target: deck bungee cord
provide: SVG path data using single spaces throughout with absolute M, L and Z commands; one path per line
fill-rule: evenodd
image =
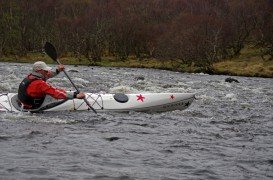
M 101 95 L 100 94 L 94 94 L 97 95 L 97 98 L 96 99 L 91 96 L 94 95 L 93 93 L 89 94 L 86 94 L 86 100 L 92 99 L 93 101 L 92 105 L 90 106 L 94 106 L 95 104 L 99 106 L 102 111 L 104 109 L 103 104 L 103 99 Z M 76 106 L 73 98 L 74 108 L 74 110 L 78 110 L 81 106 L 85 104 L 85 102 L 82 102 L 76 109 Z M 101 105 L 98 100 L 99 98 L 101 101 Z M 89 108 L 88 110 L 90 110 Z

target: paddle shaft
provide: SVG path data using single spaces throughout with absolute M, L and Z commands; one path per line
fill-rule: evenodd
M 66 76 L 74 87 L 78 93 L 80 92 L 76 85 L 74 83 L 69 76 L 65 70 L 63 71 Z M 96 110 L 93 108 L 87 100 L 85 97 L 84 100 L 85 102 L 92 111 L 93 109 L 93 112 L 97 114 Z M 58 64 L 61 64 L 57 58 L 56 60 Z

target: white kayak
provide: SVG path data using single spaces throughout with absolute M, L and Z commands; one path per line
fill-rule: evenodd
M 154 93 L 124 94 L 120 93 L 116 94 L 100 94 L 86 93 L 86 98 L 93 108 L 98 112 L 112 111 L 113 112 L 127 112 L 131 111 L 146 112 L 160 112 L 178 110 L 182 110 L 188 108 L 192 102 L 195 98 L 195 93 Z M 69 111 L 90 110 L 84 101 L 80 99 L 64 100 L 56 100 L 50 97 L 47 97 L 44 102 L 39 109 L 31 110 L 26 110 L 22 109 L 19 104 L 17 98 L 17 93 L 9 93 L 5 94 L 0 94 L 0 111 L 11 112 L 18 112 L 22 111 L 24 112 L 28 111 L 32 112 L 55 111 Z

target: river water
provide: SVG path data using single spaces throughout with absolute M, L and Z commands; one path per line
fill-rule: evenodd
M 102 91 L 107 93 L 124 92 L 132 93 L 145 92 L 195 92 L 197 98 L 189 108 L 183 111 L 177 111 L 151 114 L 134 112 L 126 113 L 103 113 L 95 116 L 92 111 L 80 112 L 63 112 L 38 114 L 18 113 L 0 113 L 0 179 L 161 179 L 273 179 L 273 79 L 239 77 L 235 77 L 240 83 L 225 83 L 226 76 L 199 74 L 187 74 L 161 70 L 143 69 L 66 66 L 68 73 L 79 88 L 86 92 L 98 92 Z M 0 93 L 9 92 L 16 92 L 18 85 L 31 68 L 31 64 L 0 63 Z M 64 75 L 60 75 L 48 81 L 56 86 L 74 90 Z

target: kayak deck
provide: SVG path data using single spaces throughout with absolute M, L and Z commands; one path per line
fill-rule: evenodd
M 86 98 L 90 104 L 96 111 L 101 112 L 105 111 L 124 112 L 134 111 L 147 112 L 160 112 L 178 110 L 182 110 L 188 108 L 191 104 L 195 97 L 194 93 L 157 93 L 123 94 L 100 94 L 86 93 Z M 45 101 L 39 109 L 32 110 L 30 112 L 57 111 L 68 111 L 89 110 L 89 108 L 86 104 L 83 99 L 61 100 L 57 100 L 50 97 L 47 97 Z M 22 109 L 18 104 L 17 97 L 17 93 L 9 93 L 5 94 L 0 94 L 0 111 L 18 112 L 23 111 L 30 111 Z

